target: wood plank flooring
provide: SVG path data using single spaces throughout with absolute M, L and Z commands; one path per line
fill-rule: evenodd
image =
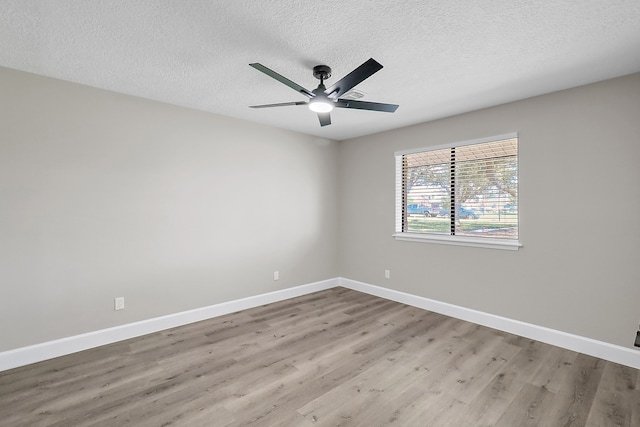
M 640 426 L 640 376 L 638 370 L 343 288 L 336 288 L 109 345 L 0 373 L 0 426 L 448 426 L 573 426 Z

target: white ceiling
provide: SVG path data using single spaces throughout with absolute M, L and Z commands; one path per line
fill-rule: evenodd
M 21 70 L 332 139 L 341 140 L 400 127 L 640 71 L 640 0 L 466 0 L 316 0 L 0 0 L 0 66 Z M 400 104 L 395 114 L 343 109 L 333 110 L 332 125 L 320 128 L 316 115 L 303 106 L 251 110 L 248 105 L 307 100 L 304 96 L 248 66 L 257 61 L 311 90 L 319 84 L 310 71 L 314 65 L 326 64 L 333 68 L 333 77 L 327 81 L 327 87 L 372 56 L 385 67 L 355 88 L 366 95 L 362 100 Z

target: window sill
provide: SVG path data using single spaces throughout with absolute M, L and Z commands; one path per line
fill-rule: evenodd
M 472 237 L 443 235 L 410 233 L 397 233 L 392 236 L 397 240 L 425 243 L 431 243 L 452 245 L 476 247 L 503 250 L 518 250 L 522 245 L 519 241 L 502 239 L 476 238 Z

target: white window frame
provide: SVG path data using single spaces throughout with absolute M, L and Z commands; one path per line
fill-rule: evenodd
M 485 248 L 507 250 L 518 250 L 522 245 L 519 240 L 511 239 L 503 239 L 481 238 L 440 234 L 417 233 L 403 232 L 403 156 L 408 154 L 478 144 L 506 139 L 517 138 L 518 136 L 517 132 L 471 140 L 408 150 L 398 151 L 394 153 L 395 157 L 396 176 L 395 213 L 395 232 L 393 236 L 395 240 L 415 242 L 453 245 Z M 520 227 L 520 214 L 518 217 L 518 227 Z

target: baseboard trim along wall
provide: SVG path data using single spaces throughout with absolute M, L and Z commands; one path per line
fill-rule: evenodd
M 180 326 L 267 304 L 292 298 L 338 286 L 338 278 L 330 279 L 231 301 L 204 307 L 109 328 L 6 351 L 0 353 L 0 371 L 6 370 L 108 344 Z
M 478 324 L 564 348 L 635 368 L 640 370 L 640 352 L 634 350 L 584 337 L 478 311 L 406 293 L 345 278 L 334 278 L 326 280 L 182 312 L 150 319 L 6 351 L 0 353 L 0 371 L 6 370 L 108 344 L 212 318 L 219 316 L 340 286 Z
M 640 370 L 640 351 L 564 332 L 495 315 L 442 302 L 345 278 L 339 278 L 338 282 L 340 286 L 398 302 L 496 329 L 595 357 L 635 368 Z

